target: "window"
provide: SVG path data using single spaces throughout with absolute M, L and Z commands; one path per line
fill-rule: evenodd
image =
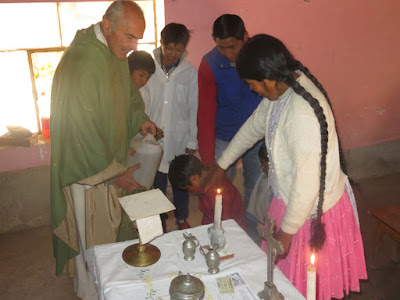
M 101 1 L 91 2 L 54 2 L 32 3 L 14 3 L 0 4 L 0 25 L 2 29 L 0 33 L 0 136 L 7 132 L 7 125 L 21 126 L 33 132 L 41 132 L 41 118 L 50 116 L 50 98 L 52 78 L 63 52 L 73 39 L 77 30 L 88 27 L 100 21 L 111 2 Z M 146 22 L 146 29 L 143 39 L 139 41 L 138 49 L 150 52 L 159 45 L 160 30 L 164 27 L 164 5 L 163 0 L 141 0 L 137 2 L 144 11 Z

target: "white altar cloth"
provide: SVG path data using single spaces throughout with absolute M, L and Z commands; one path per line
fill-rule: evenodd
M 94 278 L 98 291 L 99 299 L 104 300 L 133 299 L 155 299 L 169 295 L 169 287 L 172 279 L 176 277 L 180 271 L 184 274 L 189 273 L 200 278 L 206 284 L 206 295 L 208 282 L 216 278 L 226 276 L 233 273 L 239 273 L 251 292 L 255 295 L 255 299 L 260 299 L 256 296 L 264 287 L 264 283 L 267 279 L 267 256 L 237 224 L 234 220 L 225 220 L 223 224 L 226 240 L 229 247 L 234 253 L 234 257 L 221 261 L 219 273 L 214 275 L 210 274 L 204 258 L 196 248 L 195 259 L 187 262 L 183 258 L 182 245 L 184 241 L 183 231 L 173 231 L 155 239 L 150 243 L 161 249 L 161 257 L 157 263 L 147 267 L 134 267 L 125 263 L 122 258 L 122 253 L 125 248 L 138 242 L 138 240 L 96 246 L 86 250 L 86 257 L 90 271 Z M 305 299 L 301 294 L 276 266 L 273 273 L 275 283 L 280 293 L 288 300 Z M 204 225 L 188 229 L 199 241 L 201 245 L 207 245 L 209 241 L 206 229 L 212 225 Z

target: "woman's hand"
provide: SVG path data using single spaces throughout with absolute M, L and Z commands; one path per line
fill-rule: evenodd
M 285 257 L 288 253 L 290 249 L 292 239 L 294 235 L 293 234 L 289 234 L 281 230 L 278 231 L 278 232 L 274 234 L 274 238 L 281 243 L 284 249 L 284 253 L 279 256 Z
M 118 177 L 114 184 L 123 189 L 127 190 L 132 193 L 136 190 L 134 189 L 142 190 L 146 190 L 148 189 L 144 186 L 143 186 L 136 182 L 132 175 L 133 172 L 137 170 L 141 167 L 140 162 L 132 167 L 128 168 L 127 170 L 122 176 Z
M 210 169 L 203 182 L 204 189 L 207 190 L 210 186 L 215 185 L 219 187 L 222 187 L 224 179 L 225 174 L 225 170 L 221 168 L 218 164 L 216 164 L 212 166 L 211 165 Z

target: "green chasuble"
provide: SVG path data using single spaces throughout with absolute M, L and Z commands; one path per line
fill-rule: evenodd
M 72 43 L 66 50 L 56 70 L 52 86 L 51 117 L 51 220 L 53 232 L 53 249 L 56 260 L 56 274 L 62 273 L 67 261 L 77 255 L 79 250 L 77 239 L 76 222 L 68 200 L 68 187 L 74 183 L 96 185 L 123 174 L 126 170 L 125 163 L 130 139 L 139 132 L 141 123 L 149 119 L 144 112 L 144 104 L 137 87 L 131 82 L 127 60 L 121 62 L 112 53 L 108 47 L 97 39 L 94 30 L 94 25 L 87 29 L 78 31 Z

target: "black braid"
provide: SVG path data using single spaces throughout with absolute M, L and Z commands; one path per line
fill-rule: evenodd
M 323 207 L 326 176 L 326 161 L 328 142 L 328 125 L 322 108 L 317 99 L 316 99 L 308 92 L 294 79 L 290 74 L 284 82 L 293 89 L 296 93 L 304 98 L 310 105 L 312 107 L 320 125 L 321 141 L 321 150 L 320 173 L 320 179 L 319 198 L 316 217 L 312 218 L 310 246 L 315 252 L 321 250 L 326 238 L 324 227 L 324 225 L 321 220 L 323 212 Z
M 333 111 L 329 96 L 325 90 L 320 82 L 313 75 L 309 70 L 308 68 L 303 65 L 300 61 L 296 61 L 297 67 L 297 69 L 303 72 L 318 88 L 325 97 L 334 115 Z M 339 155 L 340 163 L 342 171 L 346 174 L 347 174 L 347 167 L 344 158 L 344 156 L 339 136 L 338 134 Z M 335 127 L 337 130 L 336 122 L 336 118 L 334 118 L 335 122 Z

